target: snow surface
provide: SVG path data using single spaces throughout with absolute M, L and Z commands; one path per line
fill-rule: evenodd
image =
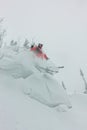
M 26 79 L 14 79 L 11 77 L 4 76 L 0 76 L 0 130 L 59 130 L 87 130 L 87 95 L 81 94 L 75 94 L 69 97 L 72 104 L 73 108 L 65 112 L 61 112 L 61 108 L 59 109 L 54 109 L 40 103 L 35 100 L 33 100 L 23 93 L 24 81 Z
M 68 97 L 68 96 L 65 91 L 53 77 L 53 76 L 48 74 L 48 73 L 39 72 L 35 67 L 37 65 L 48 67 L 48 62 L 47 64 L 43 63 L 32 55 L 33 59 L 31 58 L 31 54 L 23 49 L 23 48 L 18 51 L 12 51 L 12 48 L 6 48 L 8 47 L 1 49 L 0 70 L 0 130 L 59 130 L 87 130 L 87 126 L 86 122 L 87 118 L 87 95 L 83 94 L 74 94 Z M 71 107 L 71 103 L 73 108 L 69 109 L 65 106 Z M 52 63 L 53 69 L 54 67 Z

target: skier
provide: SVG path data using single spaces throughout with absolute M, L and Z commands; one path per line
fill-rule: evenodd
M 43 44 L 39 43 L 37 47 L 37 45 L 31 45 L 31 49 L 30 50 L 34 52 L 37 56 L 43 59 L 49 60 L 48 59 L 48 58 L 46 54 L 45 53 L 44 54 L 42 50 Z

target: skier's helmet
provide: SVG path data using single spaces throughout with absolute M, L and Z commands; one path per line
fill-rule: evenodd
M 38 46 L 38 48 L 42 49 L 43 45 L 44 44 L 39 43 Z

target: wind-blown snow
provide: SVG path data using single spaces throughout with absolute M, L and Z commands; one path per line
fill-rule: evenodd
M 14 49 L 10 47 L 12 46 L 7 46 L 3 48 L 1 48 L 0 71 L 1 75 L 2 74 L 4 73 L 5 75 L 14 77 L 16 79 L 22 78 L 26 79 L 24 81 L 25 84 L 28 77 L 27 84 L 28 85 L 24 84 L 24 93 L 25 93 L 30 97 L 39 101 L 42 103 L 51 107 L 55 107 L 60 105 L 63 104 L 67 105 L 67 107 L 71 108 L 71 104 L 69 100 L 69 98 L 66 93 L 62 86 L 60 86 L 58 82 L 53 78 L 53 74 L 57 71 L 58 71 L 58 69 L 49 59 L 48 61 L 37 57 L 34 53 L 30 51 L 30 50 L 23 47 L 19 47 L 17 50 L 17 48 L 13 50 Z

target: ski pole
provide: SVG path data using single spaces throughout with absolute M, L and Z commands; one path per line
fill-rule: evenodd
M 64 66 L 60 66 L 57 68 L 61 69 L 65 67 Z

